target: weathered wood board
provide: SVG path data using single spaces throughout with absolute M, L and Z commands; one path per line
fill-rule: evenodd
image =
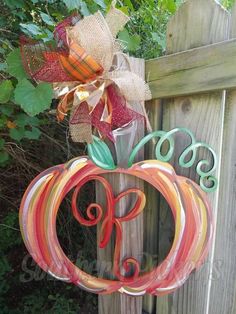
M 236 70 L 236 40 L 234 39 L 229 41 L 194 49 L 147 61 L 146 64 L 146 75 L 154 98 L 166 98 L 206 92 L 234 88 L 236 85 L 236 78 L 235 74 Z
M 167 32 L 167 54 L 170 54 L 222 41 L 228 39 L 228 29 L 230 16 L 218 3 L 212 0 L 189 0 L 183 4 L 169 22 Z M 188 97 L 179 97 L 165 100 L 163 106 L 163 130 L 169 130 L 175 127 L 187 127 L 195 134 L 197 139 L 210 144 L 215 150 L 220 159 L 222 151 L 223 125 L 225 100 L 224 96 L 224 92 L 219 91 L 206 94 L 193 95 Z M 214 244 L 208 260 L 196 275 L 193 274 L 187 283 L 180 289 L 172 295 L 162 298 L 157 298 L 157 306 L 156 313 L 161 314 L 171 313 L 188 314 L 204 314 L 209 313 L 209 298 L 211 282 L 208 277 L 212 274 L 212 265 L 214 250 Z M 183 170 L 178 165 L 178 158 L 179 154 L 188 144 L 188 140 L 183 136 L 178 135 L 176 139 L 176 157 L 173 162 L 177 173 L 185 175 L 194 180 L 198 179 L 194 170 Z M 214 214 L 217 218 L 219 190 L 210 196 L 211 202 L 214 209 Z M 200 158 L 206 157 L 204 151 L 200 151 Z M 164 205 L 160 211 L 169 210 Z M 160 224 L 160 234 L 162 231 L 162 224 Z M 184 84 L 188 84 L 188 78 Z
M 214 247 L 213 270 L 212 275 L 211 288 L 209 296 L 209 313 L 219 313 L 236 314 L 236 234 L 235 230 L 236 222 L 236 143 L 235 139 L 236 131 L 236 88 L 235 90 L 226 92 L 226 99 L 223 140 L 222 157 L 221 177 L 219 189 L 219 207 L 217 216 L 216 237 Z M 229 37 L 236 38 L 236 4 L 235 4 L 232 12 L 231 21 L 231 33 Z
M 115 294 L 104 296 L 99 296 L 99 314 L 118 314 L 122 313 L 131 314 L 142 314 L 142 297 L 131 297 L 124 294 L 114 293 Z M 123 230 L 123 236 L 121 252 L 121 260 L 125 257 L 131 256 L 140 261 L 143 251 L 143 213 L 134 220 L 124 223 Z M 120 174 L 120 175 L 109 174 L 104 177 L 112 184 L 114 194 L 116 195 L 125 190 L 136 187 L 144 191 L 144 186 L 142 181 L 133 177 Z M 109 245 L 104 249 L 98 249 L 98 259 L 104 266 L 104 263 L 108 265 L 113 261 L 114 249 L 113 251 L 115 233 Z M 117 207 L 116 212 L 117 216 L 121 216 L 127 213 L 132 208 L 131 205 L 134 200 L 133 196 L 128 198 L 122 199 Z M 131 61 L 131 69 L 142 77 L 144 77 L 145 65 L 144 60 L 132 58 Z M 106 202 L 104 198 L 104 192 L 101 186 L 97 184 L 96 189 L 96 198 L 98 203 L 105 206 Z M 134 144 L 136 144 L 144 135 L 144 124 L 140 122 L 138 128 Z M 134 104 L 136 110 L 141 113 L 143 104 L 138 103 Z M 136 160 L 143 160 L 144 156 L 144 152 L 140 151 Z
M 145 192 L 147 200 L 147 206 L 145 207 L 144 218 L 144 253 L 146 257 L 146 263 L 149 263 L 151 270 L 158 258 L 158 249 L 159 243 L 158 234 L 159 206 L 160 198 L 156 190 L 152 188 L 148 185 L 145 185 Z M 158 130 L 162 128 L 162 105 L 161 100 L 152 100 L 146 103 L 146 108 L 148 115 L 149 120 L 153 130 Z M 148 313 L 153 313 L 155 306 L 155 297 L 149 295 L 145 295 L 143 299 L 143 309 Z M 156 143 L 151 141 L 147 146 L 145 152 L 145 159 L 155 159 L 154 149 Z

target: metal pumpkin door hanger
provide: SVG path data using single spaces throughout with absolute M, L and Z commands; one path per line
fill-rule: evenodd
M 214 191 L 217 187 L 217 179 L 211 174 L 215 171 L 217 162 L 215 153 L 208 145 L 196 141 L 191 131 L 183 128 L 177 128 L 168 132 L 162 131 L 151 132 L 134 147 L 129 147 L 130 152 L 126 166 L 116 165 L 108 146 L 99 138 L 91 134 L 94 127 L 100 135 L 114 141 L 113 129 L 125 127 L 143 118 L 150 131 L 144 107 L 143 114 L 135 112 L 131 105 L 132 101 L 142 101 L 151 97 L 149 88 L 139 76 L 131 71 L 121 69 L 114 67 L 114 58 L 122 51 L 115 39 L 116 35 L 129 18 L 113 6 L 105 19 L 100 13 L 81 19 L 75 15 L 68 18 L 57 26 L 55 30 L 56 48 L 26 39 L 22 40 L 22 56 L 28 72 L 36 81 L 51 81 L 55 88 L 55 95 L 59 100 L 57 113 L 60 121 L 70 111 L 70 127 L 72 138 L 76 141 L 86 141 L 88 145 L 88 156 L 77 157 L 67 163 L 52 167 L 39 174 L 30 184 L 23 197 L 20 209 L 20 226 L 25 245 L 35 261 L 43 270 L 60 280 L 77 285 L 90 292 L 102 294 L 112 293 L 117 291 L 131 295 L 141 295 L 147 293 L 155 295 L 163 295 L 173 292 L 185 282 L 193 270 L 199 268 L 207 256 L 214 230 L 212 211 L 206 192 Z M 146 197 L 143 191 L 137 188 L 130 188 L 115 196 L 111 185 L 102 175 L 108 173 L 120 173 L 135 176 L 153 186 L 166 200 L 173 214 L 175 226 L 175 232 L 172 248 L 163 262 L 148 272 L 142 272 L 139 261 L 131 256 L 121 260 L 120 253 L 124 222 L 134 219 L 145 209 Z M 59 244 L 56 228 L 57 215 L 63 200 L 70 191 L 72 191 L 72 212 L 74 217 L 81 225 L 89 227 L 101 225 L 99 244 L 99 248 L 106 248 L 114 231 L 115 243 L 112 274 L 115 279 L 105 279 L 92 276 L 78 267 L 68 258 Z M 190 138 L 191 143 L 179 156 L 179 166 L 186 168 L 193 167 L 197 160 L 197 151 L 201 146 L 209 150 L 213 160 L 212 164 L 206 160 L 197 162 L 196 171 L 200 179 L 200 186 L 188 178 L 178 175 L 169 163 L 175 151 L 175 135 L 182 131 Z M 106 204 L 104 208 L 98 203 L 91 203 L 86 210 L 87 219 L 82 215 L 77 205 L 77 197 L 83 185 L 94 180 L 100 182 L 105 189 Z M 156 159 L 134 162 L 137 153 L 148 141 L 157 138 L 155 153 Z M 118 202 L 129 194 L 136 194 L 136 201 L 125 216 L 116 216 L 115 207 Z M 163 153 L 163 144 L 168 142 L 167 152 Z

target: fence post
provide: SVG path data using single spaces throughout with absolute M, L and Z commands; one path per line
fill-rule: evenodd
M 99 296 L 99 314 L 142 314 L 142 297 L 131 297 L 124 294 L 116 293 L 111 294 L 113 295 Z M 129 222 L 125 222 L 123 226 L 123 238 L 121 252 L 121 258 L 132 256 L 141 262 L 141 258 L 143 250 L 143 213 L 136 218 L 136 219 Z M 140 180 L 133 177 L 120 174 L 119 175 L 109 174 L 104 177 L 111 183 L 114 193 L 117 194 L 129 188 L 136 187 L 144 191 L 143 182 Z M 113 245 L 114 237 L 105 249 L 98 249 L 98 261 L 102 263 L 111 263 L 113 260 Z M 140 76 L 144 78 L 145 67 L 144 60 L 134 58 L 130 58 L 131 66 L 132 70 Z M 123 215 L 129 211 L 132 203 L 135 197 L 131 196 L 120 201 L 119 208 L 117 208 L 117 215 Z M 96 185 L 96 201 L 102 205 L 105 204 L 104 193 L 100 185 Z M 135 138 L 135 145 L 144 135 L 144 124 L 139 121 L 138 129 Z M 142 104 L 138 103 L 134 103 L 132 107 L 142 114 Z M 137 155 L 137 160 L 143 160 L 144 155 L 143 150 Z
M 183 4 L 169 22 L 167 30 L 167 54 L 178 52 L 222 41 L 228 39 L 229 14 L 215 0 L 189 0 Z M 163 130 L 169 130 L 175 127 L 187 127 L 195 134 L 197 139 L 209 143 L 215 150 L 221 161 L 223 130 L 223 125 L 225 101 L 225 93 L 221 91 L 212 93 L 196 95 L 165 100 L 163 106 Z M 208 262 L 199 270 L 196 276 L 192 275 L 187 283 L 174 294 L 163 298 L 157 298 L 157 309 L 156 313 L 161 314 L 171 313 L 192 314 L 205 314 L 209 313 L 209 300 L 211 285 L 211 281 L 209 280 L 213 270 L 212 265 L 215 243 L 213 243 L 213 248 L 210 254 Z M 186 170 L 181 169 L 178 165 L 178 158 L 179 154 L 188 144 L 188 139 L 179 135 L 176 139 L 174 166 L 178 174 L 182 174 L 189 177 L 194 180 L 197 179 L 194 169 Z M 210 195 L 215 217 L 217 218 L 219 189 L 217 193 Z M 161 208 L 161 212 L 170 212 L 164 204 Z M 204 151 L 200 151 L 201 157 L 209 158 Z M 162 232 L 162 223 L 160 223 L 160 235 Z M 211 313 L 221 313 L 219 312 L 210 312 Z
M 236 235 L 235 231 L 236 221 L 236 213 L 235 209 L 236 199 L 236 144 L 235 140 L 236 128 L 236 90 L 227 91 L 226 98 L 223 144 L 222 155 L 221 182 L 219 189 L 220 193 L 219 198 L 219 206 L 216 229 L 216 235 L 214 255 L 214 269 L 213 278 L 211 286 L 209 308 L 209 313 L 225 313 L 232 314 L 236 313 L 235 292 L 236 294 L 236 284 L 235 280 L 236 276 L 236 271 L 235 267 L 236 263 Z M 231 29 L 230 38 L 236 38 L 236 4 L 235 2 L 231 17 Z

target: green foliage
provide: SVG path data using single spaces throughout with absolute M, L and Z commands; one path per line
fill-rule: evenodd
M 2 255 L 2 253 L 1 252 L 0 259 L 0 302 L 5 293 L 7 293 L 9 289 L 9 285 L 6 279 L 7 274 L 11 271 L 11 267 L 6 257 Z
M 51 295 L 48 296 L 48 299 L 52 301 L 53 301 L 53 306 L 50 310 L 45 313 L 50 314 L 55 314 L 53 313 L 62 314 L 66 313 L 71 314 L 77 314 L 79 310 L 79 308 L 78 304 L 75 304 L 73 299 L 68 299 L 58 293 L 55 296 Z
M 40 15 L 43 21 L 44 22 L 48 25 L 51 26 L 55 26 L 56 23 L 55 22 L 51 16 L 42 12 L 40 12 Z
M 10 212 L 9 211 L 2 221 L 1 225 L 0 226 L 0 245 L 1 251 L 6 251 L 21 243 L 22 241 L 20 237 L 20 232 L 18 228 L 18 213 L 14 211 Z M 0 273 L 1 271 L 1 266 L 0 268 Z
M 16 49 L 15 49 L 10 53 L 6 59 L 7 65 L 8 65 L 7 72 L 12 76 L 18 79 L 19 80 L 23 80 L 21 79 L 27 78 L 27 74 L 25 72 L 21 59 L 20 49 L 18 48 Z
M 126 50 L 128 50 L 130 52 L 135 52 L 140 46 L 141 39 L 139 35 L 135 34 L 134 35 L 130 35 L 127 29 L 125 29 L 119 33 L 119 39 L 122 43 Z
M 7 163 L 9 159 L 9 154 L 4 150 L 5 140 L 1 138 L 0 139 L 0 167 L 4 167 Z
M 67 7 L 69 11 L 79 8 L 81 8 L 81 4 L 84 2 L 80 0 L 63 0 L 63 1 Z
M 14 95 L 15 95 L 15 100 L 16 104 L 19 104 L 24 111 L 30 116 L 34 116 L 42 112 L 47 109 L 49 109 L 51 104 L 53 93 L 52 87 L 51 84 L 45 83 L 39 83 L 35 88 L 28 80 L 24 79 L 18 83 L 16 87 Z
M 233 8 L 231 7 L 235 4 L 235 0 L 222 0 L 220 1 L 223 6 L 227 9 Z
M 145 0 L 140 3 L 139 9 L 132 13 L 131 19 L 127 27 L 131 41 L 134 35 L 136 39 L 136 43 L 135 50 L 133 53 L 136 57 L 142 57 L 146 59 L 154 58 L 163 55 L 165 51 L 166 44 L 165 39 L 166 25 L 170 15 L 174 13 L 180 2 L 173 1 L 161 0 L 158 6 L 155 0 Z
M 39 292 L 34 292 L 36 293 L 24 297 L 23 308 L 23 313 L 25 314 L 40 313 L 44 307 L 45 303 L 45 297 Z
M 2 104 L 6 103 L 10 100 L 13 90 L 14 90 L 11 80 L 5 80 L 0 83 L 0 104 Z

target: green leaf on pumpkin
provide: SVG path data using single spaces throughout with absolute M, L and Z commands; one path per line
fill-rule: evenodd
M 114 170 L 116 167 L 111 153 L 110 150 L 106 144 L 96 136 L 93 136 L 93 142 L 90 144 L 88 144 L 88 154 L 91 159 L 98 167 L 108 170 Z

